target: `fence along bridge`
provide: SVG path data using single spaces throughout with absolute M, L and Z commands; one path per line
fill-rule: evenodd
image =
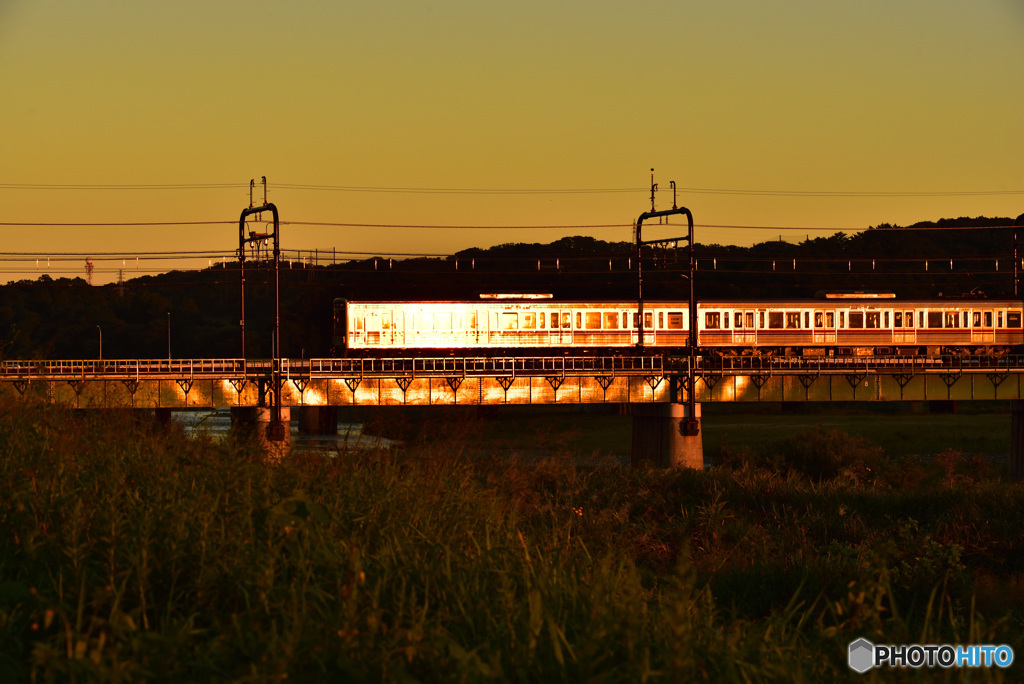
M 441 405 L 616 403 L 681 403 L 687 400 L 689 357 L 627 356 L 468 357 L 284 359 L 280 360 L 281 400 L 284 406 Z M 1018 400 L 1024 398 L 1024 356 L 978 357 L 738 357 L 694 357 L 695 402 L 982 400 Z M 13 360 L 0 362 L 0 397 L 34 396 L 74 408 L 197 408 L 265 406 L 272 402 L 274 360 L 213 359 L 124 359 L 120 360 Z

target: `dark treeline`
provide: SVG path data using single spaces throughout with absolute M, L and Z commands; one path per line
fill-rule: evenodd
M 884 224 L 853 235 L 840 234 L 797 242 L 769 241 L 747 247 L 700 243 L 698 230 L 696 288 L 698 299 L 753 297 L 771 299 L 812 297 L 821 290 L 884 290 L 902 297 L 1007 297 L 1013 294 L 1014 225 L 1024 226 L 1024 214 L 1016 218 L 959 218 L 914 224 L 905 228 Z M 240 353 L 240 283 L 237 263 L 198 271 L 175 271 L 92 288 L 81 278 L 23 280 L 0 287 L 0 358 L 97 358 L 102 330 L 103 358 L 216 357 L 237 357 Z M 636 297 L 636 246 L 628 242 L 609 242 L 574 235 L 548 244 L 509 243 L 486 249 L 468 249 L 446 258 L 391 259 L 383 257 L 316 266 L 286 264 L 281 273 L 282 353 L 292 358 L 329 355 L 332 301 L 336 298 L 383 300 L 475 299 L 482 292 L 546 292 L 562 299 L 632 299 Z M 246 315 L 248 357 L 270 356 L 273 319 L 273 272 L 269 262 L 247 263 Z M 684 244 L 676 249 L 644 250 L 644 298 L 685 298 L 688 294 L 688 254 Z

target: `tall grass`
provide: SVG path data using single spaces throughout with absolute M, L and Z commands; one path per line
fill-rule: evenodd
M 781 443 L 774 454 L 719 454 L 723 466 L 703 472 L 637 471 L 614 465 L 579 470 L 569 458 L 485 458 L 452 435 L 397 452 L 349 453 L 333 458 L 297 453 L 279 462 L 266 460 L 258 445 L 238 436 L 218 442 L 136 420 L 129 414 L 77 415 L 49 406 L 0 405 L 0 681 L 324 681 L 486 681 L 793 681 L 860 680 L 846 668 L 846 644 L 862 635 L 877 642 L 934 641 L 1019 644 L 1024 619 L 1020 548 L 1024 492 L 954 454 L 927 464 L 889 462 L 867 444 L 823 432 L 806 438 L 824 452 L 811 467 Z M 883 672 L 886 679 L 915 680 L 921 672 Z M 1015 672 L 992 671 L 985 681 L 1013 678 Z

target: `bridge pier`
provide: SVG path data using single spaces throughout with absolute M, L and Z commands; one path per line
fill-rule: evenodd
M 337 435 L 338 407 L 334 406 L 304 406 L 299 409 L 298 423 L 300 433 L 312 435 Z
M 635 468 L 644 465 L 663 468 L 684 467 L 702 469 L 704 464 L 702 438 L 700 431 L 700 404 L 696 404 L 694 414 L 698 430 L 696 435 L 683 435 L 680 428 L 683 420 L 689 417 L 685 405 L 676 403 L 660 403 L 644 404 L 632 403 L 629 408 L 633 417 L 631 463 Z
M 232 430 L 242 431 L 247 433 L 254 431 L 258 441 L 279 456 L 284 455 L 290 446 L 290 407 L 281 407 L 281 420 L 284 425 L 284 440 L 280 442 L 269 441 L 267 431 L 271 423 L 272 409 L 268 407 L 231 407 L 231 420 Z
M 1011 481 L 1021 481 L 1024 477 L 1024 400 L 1011 400 L 1011 438 L 1009 460 L 1009 473 Z

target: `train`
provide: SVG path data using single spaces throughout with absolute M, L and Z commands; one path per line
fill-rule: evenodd
M 821 297 L 784 301 L 762 299 L 698 301 L 695 314 L 697 345 L 702 355 L 862 356 L 911 355 L 1003 355 L 1024 344 L 1021 300 L 899 300 L 887 293 L 828 293 Z M 640 340 L 640 308 L 637 301 L 558 301 L 549 295 L 520 296 L 482 295 L 479 301 L 353 301 L 339 298 L 334 301 L 333 345 L 336 355 L 396 356 L 401 355 L 499 355 L 511 349 L 522 355 L 634 354 Z M 649 353 L 677 353 L 689 349 L 690 307 L 686 300 L 643 301 L 643 349 Z

